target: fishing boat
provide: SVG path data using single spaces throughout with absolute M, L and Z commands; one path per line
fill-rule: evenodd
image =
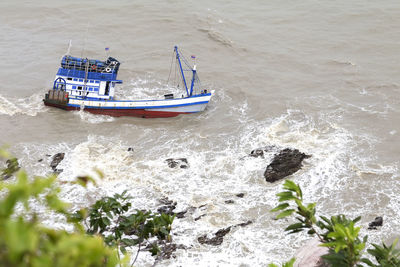
M 185 91 L 177 96 L 172 93 L 161 95 L 161 99 L 143 100 L 123 100 L 115 99 L 115 91 L 117 84 L 121 84 L 123 81 L 117 79 L 119 68 L 121 63 L 116 59 L 112 57 L 108 57 L 105 61 L 83 58 L 73 57 L 68 53 L 62 58 L 60 67 L 55 78 L 52 89 L 47 92 L 43 100 L 45 105 L 68 110 L 83 110 L 95 114 L 107 115 L 116 117 L 123 116 L 132 116 L 146 118 L 174 117 L 183 114 L 195 113 L 203 111 L 209 102 L 214 92 L 206 89 L 202 89 L 200 81 L 198 77 L 195 64 L 191 65 L 175 45 L 174 50 L 176 65 L 176 69 L 179 74 L 179 82 L 177 86 L 181 85 Z M 185 76 L 185 72 L 191 74 L 191 79 L 187 80 Z

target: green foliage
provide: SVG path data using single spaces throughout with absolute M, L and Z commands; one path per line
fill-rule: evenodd
M 289 234 L 291 234 L 302 231 L 308 229 L 309 234 L 315 234 L 314 226 L 317 222 L 315 215 L 316 211 L 315 206 L 317 204 L 313 203 L 306 205 L 303 204 L 303 196 L 301 188 L 296 184 L 290 180 L 286 180 L 282 186 L 287 190 L 277 194 L 279 202 L 282 203 L 270 211 L 274 212 L 281 211 L 275 218 L 280 219 L 286 217 L 295 213 L 300 216 L 296 218 L 298 222 L 287 227 L 284 231 L 289 231 Z M 290 206 L 290 201 L 293 201 L 297 205 L 296 210 Z
M 7 179 L 9 178 L 16 172 L 20 169 L 19 164 L 17 158 L 9 158 L 6 163 L 7 165 L 7 167 L 1 170 L 0 178 L 3 179 Z
M 293 258 L 287 262 L 282 264 L 281 267 L 293 267 L 294 261 L 295 263 L 295 258 Z M 279 267 L 278 265 L 274 264 L 269 264 L 268 267 Z
M 329 253 L 321 257 L 333 267 L 354 266 L 361 266 L 362 262 L 374 267 L 381 266 L 400 266 L 400 252 L 395 247 L 397 241 L 388 247 L 384 244 L 380 246 L 373 244 L 374 249 L 368 249 L 367 251 L 370 255 L 374 256 L 379 265 L 375 265 L 368 258 L 362 258 L 367 242 L 367 236 L 361 239 L 359 236 L 360 227 L 355 227 L 355 224 L 362 218 L 349 219 L 344 215 L 333 216 L 329 219 L 321 215 L 318 220 L 315 215 L 316 211 L 316 203 L 306 204 L 303 203 L 303 198 L 302 191 L 299 185 L 287 179 L 283 185 L 284 191 L 277 194 L 280 204 L 270 211 L 275 212 L 281 212 L 275 217 L 278 219 L 292 215 L 293 213 L 298 214 L 296 218 L 297 222 L 288 226 L 285 230 L 291 234 L 306 230 L 308 234 L 317 236 L 322 244 L 321 245 L 329 248 Z
M 97 236 L 89 236 L 79 230 L 84 228 L 70 217 L 67 210 L 67 204 L 62 202 L 57 195 L 59 189 L 54 185 L 56 176 L 28 178 L 27 174 L 23 171 L 16 172 L 19 168 L 9 168 L 8 174 L 12 175 L 16 174 L 16 181 L 10 183 L 0 182 L 0 190 L 2 194 L 0 201 L 0 266 L 61 266 L 116 266 L 118 262 L 117 254 L 115 250 L 106 246 L 101 238 Z M 49 211 L 61 214 L 70 222 L 73 222 L 77 230 L 71 233 L 66 231 L 47 228 L 41 225 L 36 214 L 30 210 L 29 203 L 34 198 L 48 207 Z M 8 155 L 4 151 L 0 151 L 0 156 Z
M 395 248 L 398 241 L 398 239 L 396 239 L 390 246 L 386 246 L 383 242 L 381 246 L 372 243 L 373 249 L 369 249 L 367 250 L 369 254 L 373 255 L 378 263 L 377 265 L 372 263 L 371 261 L 367 259 L 363 259 L 363 262 L 367 264 L 368 266 L 377 267 L 393 267 L 400 266 L 400 250 Z
M 129 212 L 131 205 L 128 201 L 132 198 L 124 192 L 121 194 L 116 194 L 112 197 L 105 197 L 99 200 L 87 210 L 80 210 L 74 214 L 74 218 L 78 220 L 83 219 L 87 224 L 87 233 L 92 234 L 100 234 L 104 239 L 107 245 L 112 246 L 116 246 L 124 255 L 127 248 L 138 247 L 136 256 L 132 264 L 136 261 L 137 257 L 142 245 L 148 245 L 149 249 L 153 256 L 160 254 L 161 250 L 158 244 L 162 244 L 164 249 L 166 243 L 171 241 L 171 226 L 175 217 L 165 214 L 152 213 L 151 211 L 145 211 L 137 210 L 133 213 Z

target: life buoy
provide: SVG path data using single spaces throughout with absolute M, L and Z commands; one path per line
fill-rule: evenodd
M 91 67 L 92 70 L 96 70 L 96 65 L 93 64 Z
M 104 70 L 109 73 L 110 71 L 111 73 L 111 68 L 108 67 Z

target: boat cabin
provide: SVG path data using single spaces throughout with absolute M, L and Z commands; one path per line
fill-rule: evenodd
M 114 58 L 110 57 L 105 61 L 95 60 L 84 58 L 78 58 L 67 55 L 62 58 L 60 67 L 56 75 L 53 87 L 54 90 L 61 90 L 67 92 L 70 98 L 81 98 L 97 100 L 110 100 L 114 99 L 114 89 L 116 84 L 122 83 L 122 80 L 117 80 L 117 76 L 120 62 Z

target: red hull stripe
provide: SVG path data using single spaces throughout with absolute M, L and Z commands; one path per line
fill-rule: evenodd
M 154 111 L 142 109 L 112 109 L 90 108 L 86 108 L 83 110 L 91 113 L 96 114 L 106 115 L 115 117 L 128 116 L 147 118 L 156 118 L 175 117 L 181 114 L 189 114 L 185 112 L 174 112 Z M 48 102 L 44 101 L 44 105 L 55 107 L 69 111 L 74 110 L 80 110 L 80 107 L 69 106 L 65 105 Z

